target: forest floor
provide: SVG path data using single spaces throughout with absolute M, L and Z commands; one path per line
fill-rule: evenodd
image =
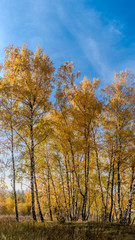
M 9 218 L 0 218 L 0 240 L 84 240 L 88 239 L 93 240 L 135 240 L 135 225 L 125 226 L 121 226 L 118 224 L 101 223 L 91 222 L 68 222 L 63 224 L 59 224 L 56 222 L 43 222 L 45 223 L 29 221 L 21 220 L 21 222 L 17 223 L 13 219 Z

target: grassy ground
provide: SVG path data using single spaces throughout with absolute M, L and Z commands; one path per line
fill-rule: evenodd
M 19 223 L 7 218 L 8 219 L 0 219 L 0 240 L 84 240 L 88 239 L 93 240 L 135 240 L 135 226 L 124 226 L 124 227 L 117 224 L 110 224 L 90 222 L 84 223 L 79 222 L 77 223 L 71 223 L 59 224 L 55 222 L 51 223 L 51 222 L 40 223 L 40 222 L 35 223 L 31 221 L 22 221 Z

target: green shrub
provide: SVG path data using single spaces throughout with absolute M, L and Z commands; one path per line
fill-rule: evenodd
M 66 220 L 64 216 L 63 215 L 59 215 L 58 217 L 57 215 L 57 220 L 60 224 L 64 224 Z

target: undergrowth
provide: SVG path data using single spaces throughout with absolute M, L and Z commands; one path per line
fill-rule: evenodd
M 134 225 L 130 226 L 121 226 L 118 224 L 101 223 L 91 222 L 70 222 L 62 224 L 60 224 L 56 222 L 44 222 L 44 223 L 28 221 L 22 221 L 18 223 L 12 220 L 8 219 L 4 220 L 0 219 L 0 240 L 84 240 L 88 239 L 93 240 L 134 240 L 135 238 L 135 227 Z

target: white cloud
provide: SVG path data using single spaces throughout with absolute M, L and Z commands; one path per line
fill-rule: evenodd
M 113 75 L 112 64 L 114 64 L 113 59 L 114 54 L 116 51 L 115 45 L 123 38 L 123 35 L 120 28 L 116 27 L 116 22 L 112 22 L 108 21 L 105 25 L 102 21 L 101 13 L 97 12 L 93 9 L 88 10 L 84 8 L 82 4 L 81 4 L 75 8 L 72 5 L 72 17 L 69 17 L 68 13 L 69 13 L 71 9 L 65 10 L 64 5 L 60 4 L 62 5 L 57 6 L 57 10 L 60 18 L 62 22 L 68 30 L 75 38 L 81 50 L 89 62 L 90 66 L 96 71 L 97 75 L 105 81 L 108 81 Z M 81 62 L 81 55 L 80 60 Z
M 125 36 L 122 34 L 123 26 L 116 20 L 110 21 L 109 19 L 103 20 L 103 16 L 101 12 L 99 12 L 92 8 L 85 8 L 84 1 L 60 0 L 55 1 L 53 0 L 24 0 L 21 4 L 15 5 L 16 1 L 14 0 L 12 5 L 9 0 L 2 3 L 2 13 L 0 17 L 1 22 L 6 23 L 0 26 L 0 37 L 1 49 L 9 44 L 21 45 L 25 41 L 31 49 L 35 49 L 36 45 L 40 45 L 57 63 L 61 62 L 66 59 L 70 59 L 78 63 L 79 69 L 81 71 L 86 70 L 85 74 L 89 76 L 92 72 L 93 76 L 95 75 L 105 82 L 112 79 L 114 70 L 120 71 L 125 66 L 133 65 L 135 56 L 134 52 L 135 46 L 133 45 L 129 46 L 128 49 L 123 48 L 121 43 Z

